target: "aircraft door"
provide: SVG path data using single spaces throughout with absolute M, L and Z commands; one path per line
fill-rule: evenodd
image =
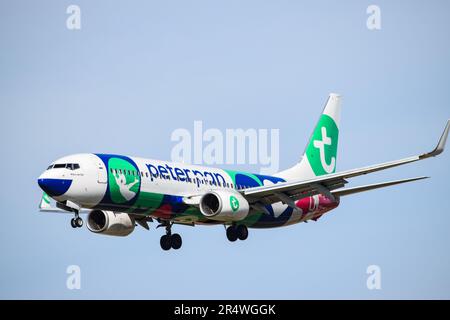
M 107 172 L 104 163 L 100 160 L 98 160 L 97 163 L 98 179 L 98 183 L 101 184 L 106 184 L 107 182 Z

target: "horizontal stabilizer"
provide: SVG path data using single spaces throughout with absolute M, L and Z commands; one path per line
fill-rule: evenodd
M 51 198 L 44 192 L 41 199 L 39 206 L 39 211 L 42 212 L 47 212 L 66 213 L 73 214 L 73 211 L 70 211 L 64 210 L 58 207 L 52 206 L 51 202 L 52 202 Z M 80 213 L 86 213 L 89 211 L 87 210 L 83 209 L 78 212 Z
M 424 177 L 420 177 L 398 180 L 392 181 L 374 184 L 363 186 L 358 187 L 341 189 L 333 191 L 331 192 L 335 196 L 344 196 L 357 193 L 368 191 L 376 189 L 395 185 L 410 182 L 430 178 L 428 177 L 422 176 Z

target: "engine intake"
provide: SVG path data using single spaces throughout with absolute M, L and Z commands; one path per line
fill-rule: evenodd
M 199 204 L 201 213 L 206 217 L 213 220 L 229 222 L 242 220 L 246 218 L 249 212 L 249 203 L 241 194 L 235 191 L 223 190 L 214 190 L 216 191 L 211 191 L 202 196 Z
M 87 227 L 91 232 L 108 235 L 117 236 L 126 236 L 133 232 L 135 227 L 135 223 L 134 219 L 125 213 L 121 213 L 109 211 L 96 210 L 92 210 L 88 215 L 87 220 Z

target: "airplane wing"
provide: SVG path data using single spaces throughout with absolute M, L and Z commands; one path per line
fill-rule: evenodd
M 304 180 L 290 181 L 268 186 L 263 186 L 246 189 L 241 191 L 242 194 L 255 209 L 262 209 L 263 206 L 282 201 L 291 206 L 295 206 L 294 201 L 300 199 L 321 193 L 333 200 L 337 196 L 366 191 L 391 185 L 418 180 L 424 177 L 394 181 L 376 185 L 361 187 L 352 191 L 349 189 L 340 189 L 348 182 L 346 179 L 394 167 L 436 156 L 443 152 L 450 128 L 450 120 L 448 120 L 445 128 L 435 149 L 430 152 L 419 155 L 397 160 L 356 169 L 349 170 L 337 173 L 325 175 L 308 180 Z

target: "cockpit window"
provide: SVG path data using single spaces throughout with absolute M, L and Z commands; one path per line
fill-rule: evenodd
M 49 166 L 47 170 L 53 169 L 64 168 L 71 170 L 76 170 L 80 168 L 80 165 L 75 163 L 70 163 L 68 164 L 56 164 Z
M 79 164 L 68 164 L 67 163 L 66 168 L 70 170 L 75 170 L 80 168 Z

